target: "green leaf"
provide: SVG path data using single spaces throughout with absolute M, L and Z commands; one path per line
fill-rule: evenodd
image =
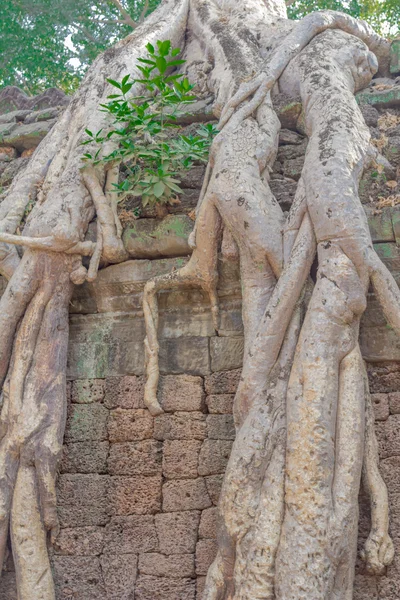
M 107 82 L 109 83 L 118 89 L 121 89 L 121 84 L 114 80 L 109 78 L 107 78 Z
M 150 43 L 149 42 L 146 46 L 146 48 L 150 54 L 154 54 L 155 50 L 154 46 Z
M 121 82 L 121 86 L 124 86 L 128 81 L 130 77 L 129 73 L 128 75 L 124 76 Z
M 186 60 L 180 60 L 182 59 L 178 60 L 168 61 L 168 67 L 173 66 L 178 66 L 186 63 Z
M 166 59 L 162 56 L 158 57 L 157 56 L 156 63 L 157 67 L 161 75 L 163 75 L 165 72 L 167 68 L 167 63 Z
M 168 56 L 171 45 L 171 44 L 170 40 L 165 40 L 164 42 L 158 41 L 157 40 L 157 44 L 161 58 L 162 57 Z
M 156 182 L 153 187 L 153 192 L 156 197 L 159 198 L 163 195 L 165 188 L 165 184 L 161 181 Z
M 171 52 L 171 56 L 174 56 L 172 57 L 179 55 L 181 51 L 180 48 L 174 48 Z

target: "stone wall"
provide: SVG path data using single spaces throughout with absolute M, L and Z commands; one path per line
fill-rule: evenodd
M 238 381 L 243 351 L 243 333 L 238 265 L 221 257 L 219 293 L 221 308 L 221 328 L 217 337 L 213 328 L 207 297 L 198 289 L 160 294 L 160 401 L 166 413 L 153 419 L 143 403 L 144 325 L 141 304 L 142 286 L 151 277 L 179 267 L 187 260 L 187 237 L 193 224 L 189 215 L 197 201 L 203 170 L 200 166 L 185 181 L 181 204 L 170 208 L 170 215 L 161 222 L 150 210 L 143 211 L 140 219 L 132 219 L 135 201 L 124 207 L 125 230 L 124 239 L 134 260 L 102 269 L 96 282 L 77 288 L 71 306 L 68 376 L 68 418 L 63 456 L 58 481 L 58 503 L 61 531 L 52 553 L 58 600 L 201 600 L 206 571 L 215 554 L 215 518 L 220 486 L 234 437 L 232 402 Z M 387 324 L 372 293 L 361 329 L 361 347 L 368 364 L 380 448 L 382 472 L 390 489 L 391 525 L 397 555 L 384 578 L 374 579 L 364 574 L 362 561 L 358 561 L 355 600 L 396 600 L 400 595 L 400 341 Z M 392 159 L 383 169 L 370 169 L 362 180 L 362 196 L 369 219 L 375 247 L 400 284 L 400 210 L 395 201 L 386 204 L 379 199 L 392 193 L 386 182 L 400 179 L 400 124 L 396 124 L 397 110 L 368 107 L 362 108 L 375 139 L 387 138 L 383 152 Z M 276 98 L 283 126 L 279 152 L 270 184 L 284 211 L 289 209 L 304 160 L 306 141 L 298 120 L 301 108 L 297 103 L 286 104 Z M 0 600 L 17 600 L 13 562 L 9 555 L 0 588 Z M 39 124 L 40 120 L 30 109 L 23 118 L 9 112 L 4 124 L 15 124 L 8 135 L 17 135 L 30 119 Z M 12 148 L 12 159 L 0 158 L 0 176 L 16 161 L 26 160 L 10 138 L 4 138 L 1 146 Z M 369 530 L 369 506 L 361 492 L 360 550 Z M 388 127 L 379 118 L 387 114 L 395 118 Z M 0 280 L 0 295 L 5 283 Z

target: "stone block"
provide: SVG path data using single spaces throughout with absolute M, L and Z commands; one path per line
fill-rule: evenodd
M 105 384 L 105 395 L 104 402 L 107 408 L 111 409 L 115 408 L 132 409 L 145 409 L 144 398 L 144 378 L 136 376 L 124 376 L 122 377 L 107 377 Z
M 4 141 L 12 132 L 14 130 L 18 127 L 17 126 L 16 122 L 8 122 L 10 123 L 6 123 L 0 124 L 0 144 L 4 146 L 13 146 L 12 144 L 8 144 Z
M 371 394 L 371 399 L 374 411 L 375 419 L 377 421 L 385 421 L 389 416 L 389 398 L 387 394 Z
M 88 526 L 90 527 L 63 528 L 60 532 L 54 545 L 54 553 L 57 555 L 80 556 L 97 556 L 102 553 L 104 545 L 104 527 Z
M 216 539 L 217 531 L 217 527 L 218 511 L 217 507 L 212 507 L 202 511 L 200 522 L 199 531 L 199 537 L 206 539 Z
M 365 575 L 356 575 L 354 585 L 354 589 L 353 600 L 379 600 L 378 590 L 377 585 L 377 578 Z
M 125 476 L 119 476 L 111 477 L 108 489 L 108 503 L 109 509 L 112 515 L 124 515 L 137 514 L 141 515 L 148 514 L 153 514 L 159 511 L 161 507 L 161 475 L 148 477 L 138 476 L 129 477 Z
M 385 482 L 388 488 L 389 494 L 400 494 L 400 456 L 391 456 L 380 461 L 380 471 Z
M 186 411 L 204 411 L 204 405 L 205 394 L 203 388 L 203 382 L 202 378 L 188 375 L 168 375 L 160 378 L 158 396 L 161 405 L 165 412 Z
M 199 475 L 203 476 L 224 473 L 228 462 L 233 442 L 224 440 L 206 439 L 203 443 L 200 453 L 198 469 Z
M 163 578 L 140 574 L 137 580 L 135 595 L 135 600 L 195 600 L 195 580 L 187 578 L 183 579 Z
M 61 474 L 58 479 L 58 488 L 57 492 L 58 504 L 58 511 L 61 527 L 81 527 L 95 525 L 104 525 L 109 521 L 107 498 L 107 492 L 109 477 L 105 475 L 100 475 L 92 474 L 88 475 L 82 474 Z
M 400 414 L 400 392 L 391 392 L 393 393 L 389 393 L 389 403 L 390 413 L 393 414 Z
M 235 394 L 238 385 L 240 380 L 241 373 L 241 369 L 235 369 L 237 370 L 217 372 L 205 378 L 205 388 L 207 394 Z
M 205 587 L 206 580 L 206 576 L 198 576 L 196 579 L 196 600 L 202 600 Z
M 212 394 L 206 397 L 206 403 L 209 413 L 216 414 L 232 414 L 233 408 L 234 394 Z
M 3 141 L 5 145 L 15 147 L 20 152 L 24 151 L 24 150 L 37 147 L 39 144 L 46 136 L 55 124 L 55 120 L 51 120 L 47 121 L 43 121 L 36 123 L 22 125 L 16 128 L 8 134 L 4 136 Z
M 15 176 L 27 166 L 29 159 L 27 158 L 17 158 L 9 163 L 2 172 L 0 178 L 0 183 L 2 186 L 6 186 L 10 185 Z
M 367 368 L 371 393 L 392 393 L 400 390 L 400 363 L 372 364 L 367 364 Z
M 195 552 L 198 528 L 200 519 L 200 512 L 196 510 L 186 510 L 182 512 L 163 513 L 155 515 L 155 525 L 158 537 L 160 552 L 168 555 L 175 554 L 186 554 Z
M 383 208 L 380 214 L 376 214 L 376 210 L 367 212 L 368 222 L 372 240 L 375 243 L 395 242 L 395 236 L 392 223 L 392 209 L 388 207 L 389 208 Z
M 223 474 L 219 475 L 214 475 L 205 477 L 206 485 L 208 493 L 213 505 L 216 506 L 218 503 L 221 490 L 223 481 Z
M 164 219 L 142 218 L 135 221 L 124 231 L 123 236 L 124 245 L 128 253 L 132 258 L 141 259 L 185 256 L 190 255 L 192 251 L 188 243 L 188 238 L 194 226 L 194 221 L 186 215 L 168 215 Z
M 391 44 L 390 55 L 390 71 L 392 74 L 396 74 L 400 73 L 400 38 L 392 40 Z
M 207 434 L 208 438 L 214 439 L 227 440 L 234 440 L 236 434 L 235 427 L 232 415 L 226 414 L 221 415 L 207 415 Z
M 180 374 L 182 373 L 194 375 L 206 375 L 210 373 L 210 362 L 208 342 L 208 338 L 204 337 L 184 337 L 176 339 L 160 339 L 160 346 L 159 360 L 160 368 L 160 372 L 166 374 Z
M 71 396 L 71 400 L 73 403 L 84 404 L 88 404 L 96 402 L 102 402 L 105 395 L 105 380 L 101 379 L 83 379 L 81 380 L 76 380 L 72 382 Z
M 102 404 L 77 404 L 69 406 L 68 415 L 65 436 L 66 443 L 73 442 L 96 441 L 98 442 L 107 440 L 107 423 L 109 412 Z
M 170 577 L 175 578 L 194 577 L 195 573 L 194 554 L 176 554 L 168 556 L 158 553 L 146 553 L 139 556 L 139 570 L 141 574 L 152 575 L 158 577 Z
M 197 542 L 196 549 L 196 555 L 195 559 L 196 567 L 196 575 L 207 575 L 208 570 L 214 559 L 216 555 L 217 551 L 217 544 L 215 540 L 209 539 L 202 539 Z
M 181 187 L 185 188 L 194 189 L 201 189 L 205 172 L 205 166 L 201 165 L 202 166 L 192 166 L 189 170 L 184 172 L 181 176 Z
M 16 149 L 12 147 L 0 147 L 0 162 L 10 162 L 10 161 L 15 159 L 18 155 Z
M 109 449 L 109 443 L 106 441 L 102 442 L 80 442 L 63 445 L 63 454 L 61 464 L 61 473 L 97 473 L 102 474 L 107 472 L 107 460 Z
M 300 156 L 289 160 L 284 160 L 282 164 L 282 171 L 283 175 L 298 182 L 300 178 L 304 164 L 304 160 L 305 160 L 304 156 Z
M 108 460 L 108 472 L 112 475 L 155 475 L 162 472 L 162 443 L 154 440 L 145 440 L 138 442 L 131 442 L 111 444 Z
M 87 557 L 81 556 L 77 557 L 57 556 L 54 559 L 54 578 L 58 600 L 69 600 L 72 598 L 75 600 L 108 600 L 102 577 L 100 562 L 97 557 Z
M 271 191 L 280 205 L 283 211 L 289 210 L 292 204 L 295 194 L 297 187 L 297 182 L 293 179 L 282 176 L 272 178 L 269 183 Z
M 360 107 L 360 108 L 366 124 L 369 127 L 378 127 L 379 111 L 378 113 L 377 109 L 370 105 L 366 104 L 365 104 Z
M 300 99 L 292 99 L 284 94 L 280 93 L 274 96 L 273 103 L 279 119 L 283 128 L 289 129 L 291 130 L 296 128 L 297 121 L 301 113 L 302 109 L 302 105 Z
M 110 415 L 108 423 L 108 434 L 110 442 L 114 443 L 119 442 L 137 441 L 152 438 L 153 434 L 153 419 L 147 409 L 135 409 L 131 410 L 118 408 L 110 411 Z
M 393 85 L 393 86 L 383 90 L 376 90 L 373 85 L 356 94 L 356 100 L 360 105 L 365 104 L 370 104 L 376 107 L 383 108 L 397 107 L 400 106 L 400 85 Z
M 164 442 L 163 461 L 163 476 L 169 479 L 198 478 L 198 472 L 197 470 L 199 454 L 202 443 L 200 440 L 191 439 L 193 440 L 167 440 Z
M 214 372 L 231 370 L 241 367 L 243 360 L 244 338 L 240 337 L 213 337 L 210 341 L 211 369 Z
M 154 520 L 154 516 L 146 515 L 132 515 L 128 516 L 122 516 L 112 517 L 109 523 L 106 525 L 104 533 L 104 554 L 138 554 L 144 552 L 154 552 L 158 551 L 159 545 L 156 528 Z
M 0 114 L 0 124 L 7 123 L 19 123 L 25 121 L 29 114 L 31 114 L 31 110 L 27 109 L 23 110 L 16 110 L 11 112 L 7 112 L 6 114 Z M 0 112 L 1 113 L 1 109 Z
M 387 458 L 390 456 L 400 456 L 400 415 L 390 415 L 386 421 L 376 423 L 376 431 L 379 448 L 379 454 L 381 459 Z
M 56 119 L 60 114 L 63 110 L 63 107 L 59 106 L 53 107 L 47 107 L 41 110 L 30 112 L 28 116 L 24 120 L 25 124 L 33 123 L 41 121 L 46 121 L 52 119 Z
M 174 414 L 164 414 L 157 416 L 154 420 L 154 438 L 160 440 L 172 440 L 176 439 L 187 440 L 193 439 L 202 440 L 206 437 L 206 416 L 198 412 L 177 412 Z
M 163 511 L 173 511 L 198 510 L 202 510 L 211 506 L 211 502 L 203 477 L 198 479 L 178 480 L 167 481 L 163 486 Z
M 135 590 L 135 583 L 137 575 L 137 571 L 138 557 L 133 554 L 118 554 L 112 555 L 108 554 L 102 556 L 100 560 L 104 582 L 107 594 L 107 600 L 134 600 Z
M 16 583 L 16 577 L 15 572 L 6 572 L 2 573 L 0 589 L 0 600 L 18 600 L 17 590 Z
M 400 579 L 392 579 L 388 577 L 382 577 L 377 580 L 378 596 L 379 600 L 398 600 L 400 597 Z M 400 105 L 400 99 L 399 102 Z

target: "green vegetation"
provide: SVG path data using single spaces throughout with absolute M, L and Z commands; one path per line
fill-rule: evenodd
M 144 58 L 139 58 L 137 66 L 142 75 L 141 79 L 132 79 L 127 74 L 121 81 L 107 80 L 118 92 L 108 96 L 110 102 L 101 106 L 113 119 L 110 131 L 106 134 L 101 130 L 96 133 L 86 130 L 88 138 L 82 145 L 96 143 L 100 145 L 94 156 L 88 152 L 83 155 L 84 160 L 94 164 L 105 163 L 124 165 L 126 178 L 115 186 L 120 202 L 127 196 L 141 196 L 143 206 L 149 204 L 165 204 L 172 201 L 182 191 L 179 186 L 181 174 L 191 168 L 194 162 L 208 162 L 209 148 L 216 130 L 212 124 L 200 125 L 194 135 L 184 135 L 178 131 L 176 122 L 184 107 L 194 102 L 196 98 L 191 92 L 194 86 L 181 74 L 170 74 L 172 70 L 186 62 L 178 58 L 181 49 L 171 47 L 171 41 L 157 41 L 157 48 L 147 43 L 148 55 Z M 118 139 L 117 149 L 102 157 L 103 144 L 111 138 Z M 134 83 L 141 83 L 146 93 L 141 96 L 128 96 Z

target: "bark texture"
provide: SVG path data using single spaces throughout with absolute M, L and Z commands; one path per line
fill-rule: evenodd
M 174 0 L 167 0 L 130 36 L 96 60 L 75 98 L 45 142 L 39 146 L 27 170 L 17 177 L 0 208 L 0 273 L 11 280 L 0 302 L 0 382 L 3 386 L 0 425 L 0 562 L 3 558 L 10 530 L 20 600 L 51 600 L 55 598 L 46 545 L 47 532 L 53 540 L 57 532 L 55 481 L 65 422 L 65 374 L 68 337 L 68 305 L 74 285 L 95 279 L 101 258 L 109 264 L 127 260 L 111 186 L 118 176 L 118 169 L 82 168 L 80 144 L 85 127 L 95 131 L 109 126 L 97 106 L 111 93 L 105 77 L 119 78 L 134 71 L 147 43 L 169 38 L 175 46 L 185 47 L 186 69 L 215 100 L 214 113 L 220 120 L 196 214 L 192 256 L 184 268 L 147 282 L 143 300 L 147 334 L 145 345 L 147 364 L 146 404 L 153 415 L 163 412 L 158 401 L 158 291 L 183 286 L 199 286 L 208 293 L 216 331 L 218 327 L 218 252 L 238 256 L 241 274 L 245 339 L 243 372 L 235 400 L 236 438 L 225 477 L 220 502 L 218 552 L 207 578 L 204 600 L 348 600 L 352 599 L 358 516 L 357 501 L 362 472 L 372 503 L 372 529 L 363 554 L 371 573 L 382 573 L 394 556 L 388 532 L 387 491 L 380 476 L 369 393 L 358 341 L 360 318 L 365 309 L 368 286 L 372 283 L 390 324 L 400 333 L 400 294 L 395 281 L 374 252 L 365 215 L 358 196 L 358 184 L 363 171 L 376 154 L 353 94 L 367 85 L 378 69 L 386 73 L 389 45 L 365 24 L 343 14 L 327 11 L 311 14 L 298 23 L 287 21 L 284 0 Z M 309 139 L 305 163 L 290 213 L 285 216 L 267 184 L 277 150 L 280 125 L 272 104 L 277 92 L 303 100 L 302 126 Z M 15 235 L 26 206 L 40 187 L 40 192 L 22 235 Z M 97 241 L 93 243 L 84 240 L 89 221 L 97 215 Z M 89 270 L 82 265 L 82 256 L 91 256 Z M 315 260 L 318 265 L 315 281 L 309 276 Z M 21 259 L 15 245 L 26 248 Z

